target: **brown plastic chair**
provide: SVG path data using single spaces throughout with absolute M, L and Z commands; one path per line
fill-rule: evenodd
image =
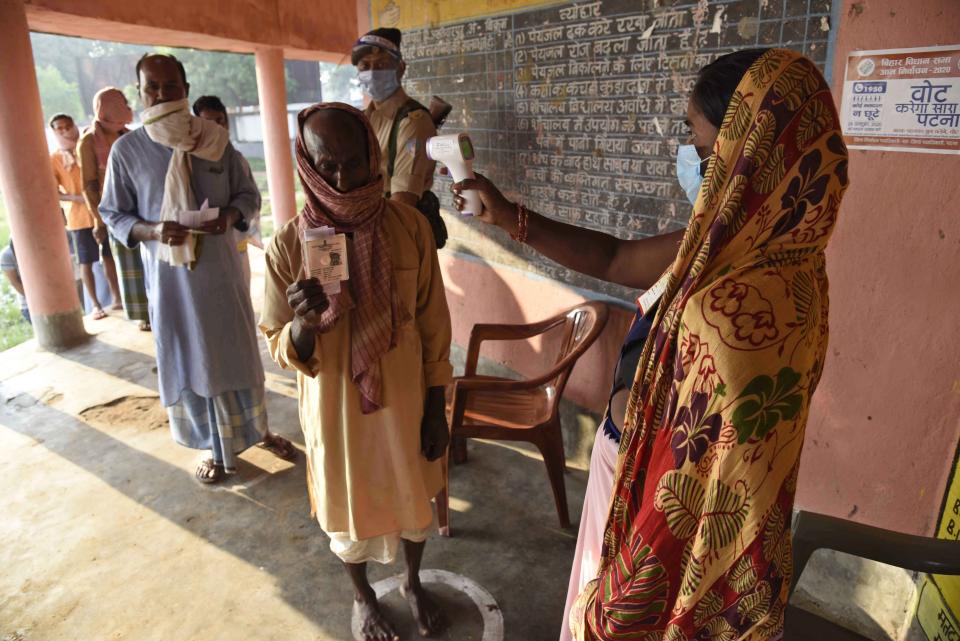
M 960 575 L 960 542 L 899 533 L 820 514 L 801 511 L 796 516 L 793 532 L 794 573 L 791 588 L 792 594 L 806 565 L 814 551 L 818 549 L 830 549 L 912 571 L 944 575 Z M 808 641 L 813 638 L 834 641 L 870 641 L 866 637 L 799 608 L 787 606 L 784 641 Z
M 574 365 L 600 334 L 607 321 L 608 311 L 604 303 L 586 302 L 547 320 L 527 325 L 507 325 L 479 324 L 472 329 L 466 358 L 465 375 L 454 380 L 449 391 L 448 402 L 452 440 L 450 455 L 455 463 L 467 462 L 465 438 L 479 438 L 530 442 L 537 446 L 543 456 L 552 489 L 561 526 L 565 528 L 570 526 L 564 479 L 565 457 L 559 412 L 560 399 Z M 563 337 L 555 365 L 548 371 L 531 379 L 517 380 L 476 375 L 476 370 L 482 341 L 524 340 L 538 336 L 561 326 Z M 441 534 L 449 537 L 448 496 L 446 486 L 437 498 L 438 516 Z

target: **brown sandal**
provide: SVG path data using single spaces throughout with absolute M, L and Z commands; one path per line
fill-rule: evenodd
M 203 484 L 214 484 L 223 480 L 226 475 L 223 465 L 216 463 L 212 458 L 202 459 L 195 472 L 195 476 L 198 481 Z
M 297 457 L 297 448 L 287 439 L 278 435 L 269 433 L 257 446 L 270 452 L 279 458 L 286 461 L 294 461 Z

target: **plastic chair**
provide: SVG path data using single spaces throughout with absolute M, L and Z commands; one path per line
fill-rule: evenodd
M 912 571 L 944 575 L 960 575 L 960 542 L 905 534 L 865 525 L 842 519 L 815 513 L 800 511 L 796 517 L 793 530 L 794 575 L 791 586 L 791 595 L 806 564 L 816 549 L 830 549 Z M 808 641 L 812 639 L 828 639 L 832 641 L 870 641 L 865 637 L 799 608 L 787 607 L 784 641 Z
M 477 324 L 471 332 L 466 359 L 465 376 L 454 379 L 450 389 L 448 409 L 451 429 L 451 457 L 454 463 L 466 463 L 466 437 L 530 442 L 537 446 L 543 457 L 554 496 L 561 526 L 567 528 L 570 524 L 564 481 L 565 457 L 559 412 L 560 400 L 571 372 L 578 359 L 598 337 L 607 321 L 608 311 L 604 303 L 586 302 L 549 319 L 529 325 Z M 562 326 L 563 338 L 554 366 L 547 372 L 526 381 L 476 375 L 481 344 L 485 341 L 523 340 L 535 337 Z M 438 516 L 441 534 L 449 537 L 448 482 L 437 498 Z M 444 474 L 449 473 L 445 459 Z

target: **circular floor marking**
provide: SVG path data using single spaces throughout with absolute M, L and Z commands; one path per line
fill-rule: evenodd
M 422 583 L 439 583 L 461 592 L 470 598 L 479 610 L 483 624 L 483 630 L 481 641 L 503 641 L 504 635 L 503 617 L 498 605 L 490 593 L 476 582 L 464 576 L 444 570 L 434 569 L 421 570 L 420 576 Z M 399 588 L 404 578 L 402 574 L 376 582 L 373 586 L 378 599 Z M 354 616 L 351 623 L 353 637 L 357 641 L 363 641 L 359 619 Z

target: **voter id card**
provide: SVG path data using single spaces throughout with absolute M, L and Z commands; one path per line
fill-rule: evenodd
M 304 253 L 307 275 L 318 280 L 326 293 L 339 293 L 341 282 L 349 279 L 349 274 L 347 254 L 347 239 L 345 234 L 334 234 L 332 228 L 326 227 L 315 229 L 304 230 Z

